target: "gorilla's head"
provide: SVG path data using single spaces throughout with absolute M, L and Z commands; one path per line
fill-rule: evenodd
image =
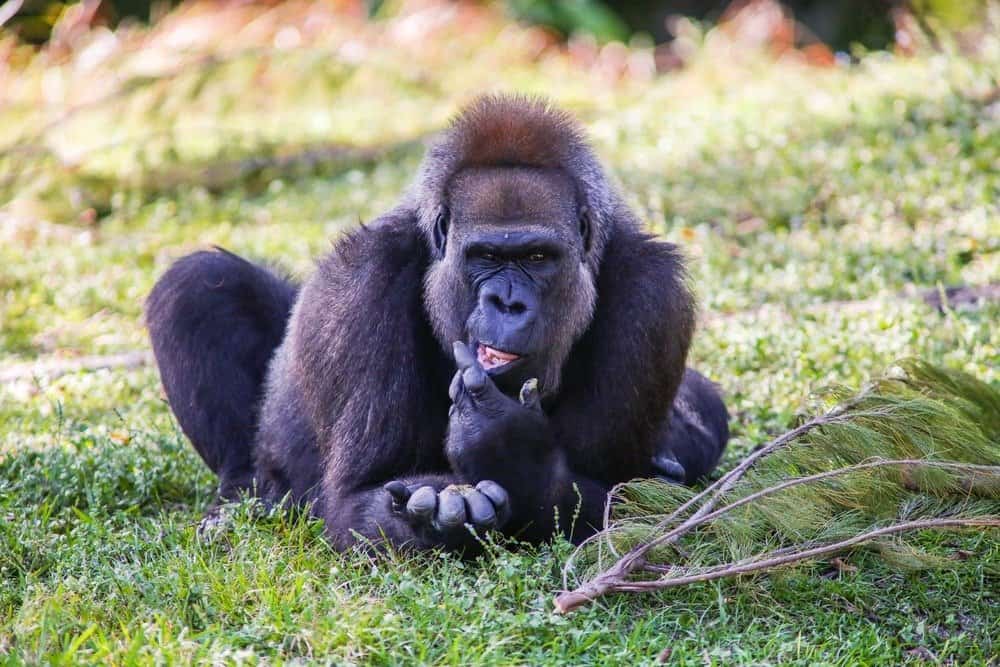
M 516 393 L 526 379 L 537 377 L 544 395 L 558 390 L 562 368 L 575 341 L 588 329 L 596 302 L 596 278 L 617 200 L 607 187 L 605 178 L 576 125 L 568 116 L 539 102 L 527 103 L 521 98 L 486 97 L 469 107 L 429 152 L 411 195 L 434 258 L 425 280 L 424 303 L 440 343 L 448 350 L 454 341 L 469 343 L 482 365 L 506 393 Z
M 482 364 L 503 390 L 513 394 L 528 378 L 537 377 L 543 390 L 555 390 L 559 380 L 559 372 L 573 342 L 582 334 L 591 318 L 596 298 L 594 281 L 586 262 L 588 222 L 576 200 L 573 182 L 558 169 L 515 167 L 472 167 L 457 174 L 449 188 L 447 222 L 442 215 L 439 225 L 446 226 L 436 236 L 444 252 L 433 275 L 453 283 L 443 291 L 450 296 L 446 311 L 464 319 L 461 337 L 450 321 L 449 334 L 469 344 Z M 427 283 L 434 295 L 442 287 Z

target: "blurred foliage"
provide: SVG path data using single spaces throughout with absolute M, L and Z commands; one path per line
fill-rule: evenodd
M 909 6 L 920 15 L 939 21 L 944 27 L 957 30 L 968 28 L 973 26 L 982 19 L 988 3 L 983 0 L 909 0 Z
M 564 37 L 579 33 L 589 34 L 601 42 L 618 41 L 628 41 L 630 29 L 618 14 L 599 0 L 506 0 L 507 5 L 512 13 L 522 20 L 554 29 Z
M 658 44 L 675 38 L 669 26 L 677 16 L 716 22 L 729 9 L 748 4 L 743 0 L 501 0 L 512 15 L 525 22 L 546 27 L 565 38 L 577 34 L 590 35 L 599 42 L 628 42 L 636 33 L 650 37 Z M 856 43 L 873 50 L 887 48 L 894 44 L 894 12 L 905 9 L 945 30 L 967 29 L 982 20 L 987 4 L 985 0 L 783 0 L 782 4 L 789 9 L 811 35 L 838 50 L 847 50 Z M 88 3 L 96 6 L 92 20 L 96 24 L 117 25 L 121 20 L 135 19 L 144 22 L 178 4 L 179 0 L 81 0 L 75 1 L 25 0 L 23 6 L 9 25 L 25 41 L 42 44 L 49 39 L 55 25 L 68 10 Z M 369 17 L 377 17 L 388 3 L 384 0 L 358 0 Z
M 902 3 L 895 0 L 783 0 L 782 5 L 814 39 L 820 40 L 838 50 L 847 50 L 855 43 L 870 49 L 890 48 L 894 42 L 894 28 L 891 13 L 893 7 Z M 675 36 L 670 27 L 679 16 L 716 24 L 725 14 L 753 4 L 743 0 L 623 0 L 610 4 L 626 22 L 631 30 L 649 34 L 656 43 L 669 41 Z
M 16 32 L 21 39 L 31 43 L 40 44 L 47 42 L 52 35 L 55 25 L 69 12 L 78 11 L 86 5 L 94 5 L 93 17 L 89 19 L 90 24 L 115 25 L 122 21 L 135 20 L 146 22 L 154 17 L 157 12 L 161 14 L 178 4 L 180 0 L 99 0 L 78 0 L 74 1 L 46 0 L 24 0 L 18 12 L 6 26 Z

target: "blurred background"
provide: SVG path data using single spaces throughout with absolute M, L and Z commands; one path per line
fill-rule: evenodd
M 756 11 L 775 3 L 723 0 L 506 0 L 499 5 L 512 17 L 524 23 L 544 27 L 561 39 L 586 34 L 601 42 L 643 40 L 664 43 L 676 37 L 671 25 L 677 18 L 686 17 L 700 21 L 718 22 L 754 5 Z M 786 0 L 782 4 L 799 23 L 800 39 L 823 42 L 835 50 L 847 51 L 854 45 L 880 49 L 894 45 L 899 27 L 906 31 L 906 18 L 919 19 L 925 28 L 934 22 L 944 29 L 962 29 L 971 27 L 984 16 L 985 3 L 974 0 Z M 44 43 L 51 39 L 56 25 L 67 20 L 88 25 L 100 24 L 113 27 L 129 21 L 150 22 L 162 17 L 181 2 L 174 0 L 83 0 L 79 2 L 53 2 L 45 0 L 9 0 L 4 11 L 13 16 L 7 23 L 22 39 L 34 43 Z M 404 3 L 381 0 L 332 3 L 344 10 L 373 19 L 383 18 L 401 10 Z M 281 4 L 273 0 L 265 4 Z
M 276 173 L 315 172 L 345 162 L 364 161 L 365 155 L 346 155 L 353 149 L 406 151 L 405 140 L 421 141 L 464 101 L 483 91 L 507 88 L 546 94 L 582 113 L 639 96 L 664 93 L 669 81 L 671 99 L 741 86 L 759 76 L 786 75 L 805 85 L 814 73 L 879 61 L 878 53 L 908 56 L 949 53 L 982 61 L 995 49 L 996 4 L 974 0 L 673 0 L 503 0 L 351 0 L 250 2 L 107 0 L 64 2 L 5 0 L 0 11 L 0 206 L 16 198 L 18 216 L 38 206 L 59 216 L 78 213 L 84 222 L 103 218 L 122 198 L 145 190 L 143 197 L 195 183 L 217 190 L 235 183 L 260 185 Z

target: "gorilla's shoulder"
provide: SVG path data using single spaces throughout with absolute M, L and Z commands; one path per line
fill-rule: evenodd
M 624 331 L 641 331 L 651 340 L 662 340 L 672 346 L 676 344 L 687 345 L 695 322 L 696 303 L 690 287 L 683 253 L 676 245 L 638 231 L 624 231 L 613 236 L 607 247 L 598 279 L 598 301 L 594 330 L 620 341 Z
M 319 261 L 316 276 L 322 282 L 335 284 L 348 280 L 353 284 L 366 283 L 373 288 L 384 288 L 389 284 L 419 276 L 429 263 L 429 249 L 412 212 L 404 209 L 397 209 L 369 223 L 347 232 L 336 240 L 331 251 Z
M 630 230 L 624 230 L 612 237 L 607 249 L 603 264 L 619 268 L 628 273 L 658 272 L 675 274 L 679 278 L 684 278 L 685 266 L 683 254 L 675 244 L 665 241 L 647 233 Z
M 389 330 L 398 349 L 423 336 L 428 327 L 423 318 L 422 299 L 422 278 L 429 260 L 429 250 L 416 224 L 415 218 L 402 209 L 397 209 L 338 238 L 329 253 L 318 261 L 317 270 L 304 286 L 292 317 L 289 331 L 294 355 L 298 355 L 303 364 L 329 364 L 324 377 L 343 376 L 357 370 L 356 365 L 375 364 L 374 357 L 387 358 L 384 344 L 367 349 L 359 341 L 381 341 Z
M 645 233 L 629 230 L 614 235 L 608 244 L 603 260 L 598 282 L 600 295 L 608 295 L 618 301 L 640 302 L 652 307 L 658 298 L 674 299 L 688 295 L 688 278 L 683 254 L 677 246 Z

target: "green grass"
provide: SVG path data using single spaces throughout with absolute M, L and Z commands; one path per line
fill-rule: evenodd
M 123 49 L 89 80 L 70 68 L 19 55 L 0 112 L 0 367 L 13 363 L 145 349 L 141 300 L 173 258 L 215 243 L 242 254 L 278 259 L 301 277 L 340 232 L 389 208 L 407 185 L 422 151 L 412 144 L 483 87 L 482 72 L 491 72 L 491 88 L 547 93 L 582 117 L 608 167 L 653 231 L 685 247 L 704 313 L 691 361 L 723 386 L 732 412 L 734 436 L 725 467 L 791 423 L 810 391 L 830 382 L 857 384 L 898 357 L 914 355 L 1000 383 L 1000 303 L 933 310 L 914 294 L 952 284 L 983 285 L 1000 281 L 1000 46 L 986 39 L 977 60 L 945 53 L 905 60 L 874 53 L 852 68 L 821 70 L 753 58 L 734 63 L 709 32 L 688 70 L 647 81 L 632 77 L 612 82 L 554 52 L 535 59 L 528 38 L 494 17 L 482 26 L 438 35 L 418 55 L 388 47 L 374 62 L 345 65 L 326 58 L 354 33 L 274 54 L 244 53 L 219 66 L 201 68 L 47 124 L 104 82 L 101 71 L 126 72 L 133 55 Z M 23 378 L 0 386 L 0 661 L 37 663 L 287 662 L 302 658 L 337 663 L 644 664 L 666 649 L 678 664 L 898 664 L 906 661 L 982 664 L 1000 660 L 1000 536 L 994 532 L 924 534 L 921 543 L 956 558 L 951 569 L 901 572 L 863 551 L 847 557 L 853 568 L 833 573 L 824 562 L 750 579 L 701 585 L 654 596 L 609 598 L 566 618 L 550 612 L 569 545 L 495 553 L 474 564 L 443 556 L 377 559 L 329 550 L 316 523 L 285 515 L 254 520 L 251 507 L 239 508 L 232 528 L 214 543 L 200 543 L 194 530 L 215 482 L 182 437 L 163 400 L 155 369 L 136 368 Z M 394 147 L 381 159 L 241 179 L 208 190 L 192 177 L 162 188 L 164 173 L 199 174 L 200 165 L 318 141 Z M 42 104 L 45 77 L 64 82 L 63 105 Z M 42 152 L 4 151 L 18 141 Z

